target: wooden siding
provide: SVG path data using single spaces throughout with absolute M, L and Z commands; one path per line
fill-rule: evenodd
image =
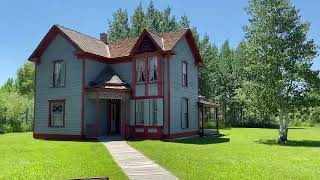
M 149 83 L 148 86 L 148 96 L 157 96 L 158 94 L 158 83 Z
M 57 35 L 52 42 L 44 52 L 41 57 L 41 63 L 36 65 L 36 91 L 35 114 L 35 126 L 34 133 L 41 134 L 55 134 L 76 135 L 80 135 L 81 127 L 81 78 L 82 70 L 81 61 L 76 58 L 73 53 L 75 49 L 64 37 Z M 65 99 L 65 128 L 60 128 L 48 127 L 49 107 L 48 100 L 55 100 L 57 99 Z M 56 87 L 58 88 L 49 87 L 52 80 L 51 76 L 52 60 L 63 60 L 66 64 L 66 79 L 64 87 Z
M 182 38 L 179 42 L 174 49 L 176 54 L 170 58 L 170 96 L 171 116 L 170 127 L 171 134 L 184 132 L 195 131 L 199 129 L 198 116 L 198 107 L 197 103 L 198 97 L 198 68 L 195 64 L 195 60 L 194 59 L 191 51 L 185 38 Z M 181 98 L 188 98 L 189 102 L 189 128 L 183 129 L 181 125 L 182 120 L 181 113 Z M 188 80 L 187 87 L 182 87 L 182 62 L 187 62 L 188 64 L 187 68 Z
M 112 67 L 112 68 L 119 76 L 124 82 L 130 85 L 131 85 L 132 79 L 132 62 L 126 62 L 128 63 L 112 64 L 108 65 Z

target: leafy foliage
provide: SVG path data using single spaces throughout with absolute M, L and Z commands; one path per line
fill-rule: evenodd
M 18 69 L 16 79 L 9 78 L 4 85 L 0 87 L 0 133 L 30 131 L 32 128 L 33 115 L 33 111 L 34 105 L 33 107 L 34 84 L 34 67 L 32 63 L 28 62 Z
M 267 127 L 275 127 L 281 107 L 282 111 L 286 110 L 286 114 L 296 112 L 304 107 L 319 106 L 319 98 L 315 95 L 319 90 L 319 78 L 316 71 L 309 70 L 317 49 L 312 40 L 307 40 L 306 33 L 310 24 L 301 22 L 298 10 L 291 6 L 289 0 L 251 0 L 247 12 L 251 17 L 250 24 L 244 27 L 246 34 L 244 41 L 235 48 L 231 48 L 227 40 L 220 48 L 210 42 L 210 37 L 205 34 L 201 39 L 198 33 L 196 27 L 192 27 L 188 16 L 182 15 L 178 21 L 171 13 L 171 8 L 167 7 L 163 11 L 157 10 L 152 0 L 145 11 L 140 2 L 130 19 L 131 24 L 127 25 L 128 16 L 125 10 L 121 10 L 124 15 L 120 16 L 116 14 L 110 22 L 109 33 L 113 40 L 120 39 L 124 37 L 136 37 L 145 29 L 160 33 L 181 28 L 191 28 L 204 63 L 199 69 L 199 90 L 200 94 L 221 104 L 222 120 L 224 126 Z M 314 119 L 320 119 L 317 112 L 312 114 Z M 207 118 L 213 117 L 206 110 Z M 125 26 L 117 25 L 123 21 Z M 312 108 L 313 112 L 318 108 Z M 308 119 L 312 118 L 310 113 Z M 312 124 L 309 119 L 307 123 Z M 311 122 L 318 122 L 317 120 Z
M 319 84 L 318 72 L 312 71 L 310 68 L 312 64 L 312 59 L 317 55 L 317 50 L 313 40 L 307 40 L 307 32 L 310 24 L 302 22 L 297 9 L 290 4 L 289 0 L 251 0 L 247 9 L 247 13 L 251 16 L 250 20 L 250 24 L 244 27 L 246 44 L 245 52 L 246 60 L 244 69 L 247 75 L 242 87 L 238 90 L 239 98 L 252 108 L 257 108 L 274 116 L 278 116 L 280 124 L 280 139 L 286 142 L 288 127 L 289 113 L 299 106 L 305 106 L 305 98 L 312 87 Z

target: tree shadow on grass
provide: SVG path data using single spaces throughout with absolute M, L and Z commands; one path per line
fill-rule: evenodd
M 301 127 L 290 127 L 287 129 L 305 129 L 307 128 Z
M 218 136 L 214 136 L 198 137 L 191 138 L 185 139 L 183 139 L 172 141 L 172 143 L 175 143 L 190 144 L 204 145 L 211 144 L 215 144 L 226 143 L 230 141 L 230 138 L 225 138 L 224 136 L 226 135 L 220 135 Z
M 278 143 L 277 140 L 273 139 L 261 139 L 257 141 L 254 142 L 261 144 L 272 145 L 284 146 L 299 147 L 320 147 L 320 141 L 306 140 L 288 140 L 288 142 L 286 143 Z

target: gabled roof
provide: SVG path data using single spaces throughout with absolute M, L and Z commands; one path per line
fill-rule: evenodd
M 197 63 L 202 63 L 201 57 L 190 29 L 182 29 L 174 31 L 159 34 L 146 30 L 138 37 L 123 39 L 111 42 L 107 44 L 100 40 L 81 33 L 59 25 L 54 25 L 49 31 L 29 58 L 30 61 L 35 61 L 35 59 L 38 59 L 57 34 L 59 34 L 66 38 L 75 48 L 78 54 L 83 54 L 96 56 L 102 58 L 106 60 L 111 59 L 132 56 L 132 51 L 139 43 L 142 38 L 146 35 L 151 38 L 155 45 L 163 51 L 172 51 L 181 38 L 185 36 L 193 53 Z

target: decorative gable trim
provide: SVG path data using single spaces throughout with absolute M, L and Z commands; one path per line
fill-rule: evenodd
M 139 48 L 141 48 L 141 47 L 147 38 L 148 39 L 149 39 L 156 50 L 155 51 L 163 50 L 162 48 L 156 41 L 149 32 L 145 29 L 144 30 L 140 36 L 139 37 L 136 43 L 132 49 L 130 53 L 130 55 L 136 54 L 143 53 Z M 145 52 L 152 52 L 154 51 L 150 51 L 146 50 Z M 161 38 L 160 36 L 159 38 Z
M 42 39 L 40 43 L 35 50 L 28 59 L 30 61 L 37 62 L 35 63 L 40 63 L 40 58 L 43 53 L 51 43 L 58 34 L 59 34 L 67 40 L 78 52 L 83 52 L 79 46 L 71 39 L 56 25 L 54 25 L 48 32 L 44 38 Z
M 187 30 L 184 35 L 185 36 L 182 36 L 176 43 L 173 47 L 172 49 L 174 49 L 180 41 L 181 41 L 182 37 L 185 37 L 187 41 L 193 56 L 195 60 L 195 64 L 198 65 L 202 65 L 203 63 L 200 53 L 195 40 L 193 36 L 192 31 L 189 29 L 187 29 Z

